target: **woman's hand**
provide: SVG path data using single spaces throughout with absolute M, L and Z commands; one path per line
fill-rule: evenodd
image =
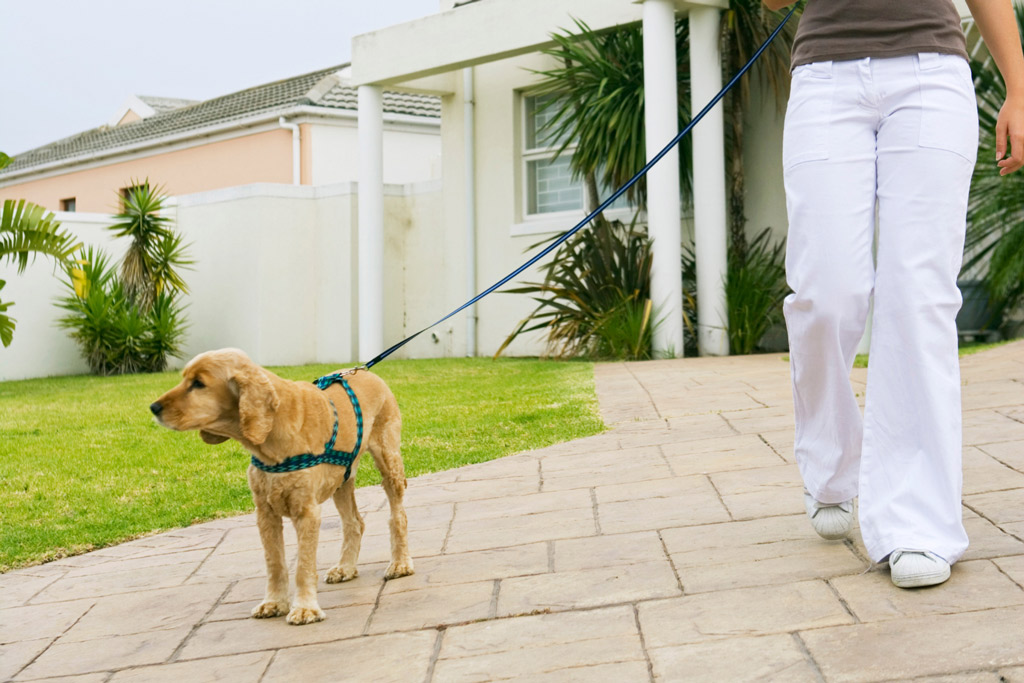
M 1003 176 L 1021 169 L 1024 164 L 1024 60 L 1015 12 L 1011 0 L 966 0 L 978 28 L 1006 83 L 1007 97 L 997 118 L 996 133 L 997 164 Z
M 1024 167 L 1024 95 L 1014 97 L 1009 95 L 1000 110 L 996 126 L 996 154 L 1000 175 L 1004 176 L 1014 172 Z

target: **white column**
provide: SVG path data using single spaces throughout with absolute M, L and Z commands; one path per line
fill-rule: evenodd
M 701 355 L 728 355 L 727 314 L 725 288 L 727 241 L 724 130 L 723 106 L 719 102 L 692 131 L 694 215 L 698 310 L 698 343 Z M 694 6 L 689 11 L 691 86 L 691 111 L 695 116 L 718 92 L 722 86 L 719 40 L 720 9 Z
M 683 351 L 682 295 L 681 272 L 681 212 L 678 150 L 677 146 L 647 173 L 647 208 L 649 233 L 653 241 L 653 253 L 651 283 L 652 300 L 660 322 L 655 331 L 653 342 L 655 354 L 681 356 Z M 644 0 L 642 16 L 645 102 L 646 152 L 648 161 L 678 134 L 678 105 L 675 34 L 675 8 L 672 0 Z
M 465 250 L 466 272 L 466 300 L 472 299 L 477 293 L 476 199 L 475 176 L 476 172 L 475 157 L 475 101 L 474 72 L 472 67 L 463 68 L 464 127 L 465 201 L 466 245 Z M 466 357 L 475 357 L 477 352 L 477 307 L 474 303 L 464 315 L 466 320 Z
M 364 362 L 384 350 L 383 319 L 383 254 L 384 250 L 383 171 L 383 107 L 381 86 L 361 84 L 358 88 L 358 264 L 358 359 Z

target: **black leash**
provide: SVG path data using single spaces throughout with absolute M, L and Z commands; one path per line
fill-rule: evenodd
M 555 249 L 592 220 L 616 200 L 642 177 L 693 129 L 696 124 L 712 109 L 749 69 L 781 31 L 800 4 L 796 2 L 785 17 L 748 61 L 718 93 L 690 122 L 681 132 L 628 181 L 585 218 L 515 270 L 447 315 L 387 349 L 362 366 L 363 369 L 369 369 L 424 332 L 438 325 L 480 300 L 511 280 Z

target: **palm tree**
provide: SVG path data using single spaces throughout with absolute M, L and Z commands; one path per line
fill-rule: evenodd
M 576 177 L 585 180 L 592 211 L 598 202 L 597 181 L 606 188 L 618 188 L 646 163 L 643 67 L 643 38 L 641 25 L 632 25 L 599 34 L 577 19 L 576 32 L 552 35 L 557 46 L 544 52 L 558 60 L 560 66 L 536 73 L 543 77 L 535 89 L 538 94 L 559 95 L 547 101 L 553 112 L 547 123 L 548 140 L 562 140 L 559 155 L 574 145 L 570 165 Z M 730 341 L 734 352 L 752 352 L 762 333 L 760 320 L 773 320 L 786 293 L 780 245 L 772 245 L 766 228 L 747 248 L 745 209 L 745 179 L 742 150 L 745 114 L 750 104 L 750 85 L 745 79 L 725 100 L 730 124 L 727 129 L 729 206 L 729 272 L 728 276 Z M 732 0 L 721 21 L 721 50 L 725 75 L 730 79 L 769 36 L 783 15 L 764 9 L 760 0 Z M 789 58 L 794 32 L 790 23 L 752 69 L 767 90 L 781 103 L 789 83 Z M 678 107 L 680 129 L 690 122 L 688 22 L 685 17 L 676 22 Z M 680 142 L 681 192 L 686 202 L 692 199 L 692 155 L 689 137 Z M 628 197 L 637 207 L 645 206 L 646 188 L 642 179 L 630 191 Z M 684 296 L 692 305 L 696 294 L 684 281 Z M 594 230 L 607 230 L 607 224 L 599 217 Z M 692 332 L 690 317 L 683 321 Z M 569 252 L 558 252 L 557 259 Z
M 724 97 L 724 104 L 726 108 L 728 161 L 729 242 L 732 255 L 743 263 L 747 252 L 745 202 L 745 174 L 742 150 L 744 142 L 744 117 L 750 102 L 750 79 L 744 79 Z M 730 7 L 722 12 L 720 46 L 724 79 L 728 80 L 744 65 L 780 22 L 783 14 L 767 10 L 761 0 L 730 0 Z M 787 94 L 790 75 L 790 56 L 795 29 L 791 22 L 777 37 L 752 68 L 751 73 L 761 81 L 763 87 L 774 95 L 776 105 L 781 107 Z
M 70 262 L 74 253 L 82 246 L 71 234 L 61 229 L 53 214 L 41 207 L 23 200 L 5 200 L 0 218 L 0 263 L 9 262 L 16 263 L 19 275 L 38 254 L 53 257 L 58 262 Z M 6 347 L 12 343 L 16 321 L 6 313 L 13 303 L 0 300 L 0 342 Z M 0 153 L 0 168 L 7 166 L 12 160 L 7 154 Z M 0 279 L 0 291 L 6 285 L 6 281 Z
M 116 222 L 108 228 L 118 237 L 127 237 L 132 240 L 121 262 L 119 279 L 127 297 L 144 312 L 149 310 L 160 293 L 166 289 L 188 293 L 187 287 L 177 268 L 186 267 L 192 263 L 184 254 L 184 245 L 181 237 L 172 231 L 170 217 L 161 214 L 166 200 L 161 187 L 151 188 L 148 179 L 141 183 L 134 181 L 123 197 L 122 211 L 115 215 Z
M 594 32 L 583 21 L 576 19 L 577 33 L 552 34 L 557 46 L 543 52 L 561 61 L 561 66 L 535 73 L 544 77 L 530 92 L 540 95 L 559 95 L 548 100 L 546 107 L 555 110 L 547 125 L 548 139 L 563 141 L 558 154 L 575 144 L 570 164 L 575 175 L 586 182 L 592 211 L 598 204 L 597 180 L 606 188 L 619 188 L 646 164 L 643 65 L 643 43 L 641 26 L 636 24 L 601 33 Z M 684 17 L 676 22 L 677 86 L 681 94 L 689 92 L 688 24 Z M 691 185 L 690 142 L 686 137 L 680 144 L 680 175 L 684 197 L 689 197 Z M 642 179 L 627 192 L 628 200 L 642 208 L 646 203 L 646 181 Z M 681 97 L 678 108 L 680 129 L 690 122 L 689 98 Z
M 180 355 L 186 324 L 181 294 L 188 291 L 178 269 L 192 264 L 181 236 L 173 230 L 171 218 L 161 215 L 166 199 L 159 188 L 151 188 L 148 180 L 141 183 L 134 181 L 122 198 L 123 206 L 110 230 L 118 237 L 127 237 L 130 241 L 119 266 L 114 265 L 102 250 L 89 247 L 80 262 L 81 268 L 70 269 L 66 280 L 67 294 L 57 304 L 67 312 L 58 322 L 78 344 L 92 371 L 101 375 L 160 371 L 166 368 L 168 357 Z
M 976 85 L 981 133 L 978 156 L 969 196 L 968 222 L 963 273 L 981 277 L 992 303 L 993 326 L 1000 325 L 1005 314 L 1024 303 L 1024 173 L 1020 172 L 1007 176 L 1000 176 L 998 167 L 992 162 L 996 155 L 995 125 L 1006 94 L 1005 81 L 989 57 L 983 60 L 972 60 L 971 66 Z M 1024 5 L 1015 4 L 1015 12 L 1019 30 L 1024 34 Z

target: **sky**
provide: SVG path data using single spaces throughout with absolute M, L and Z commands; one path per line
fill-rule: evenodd
M 132 94 L 201 100 L 350 61 L 352 36 L 439 12 L 439 0 L 167 0 L 158 2 L 131 0 L 0 0 L 0 151 L 13 155 L 106 123 Z

